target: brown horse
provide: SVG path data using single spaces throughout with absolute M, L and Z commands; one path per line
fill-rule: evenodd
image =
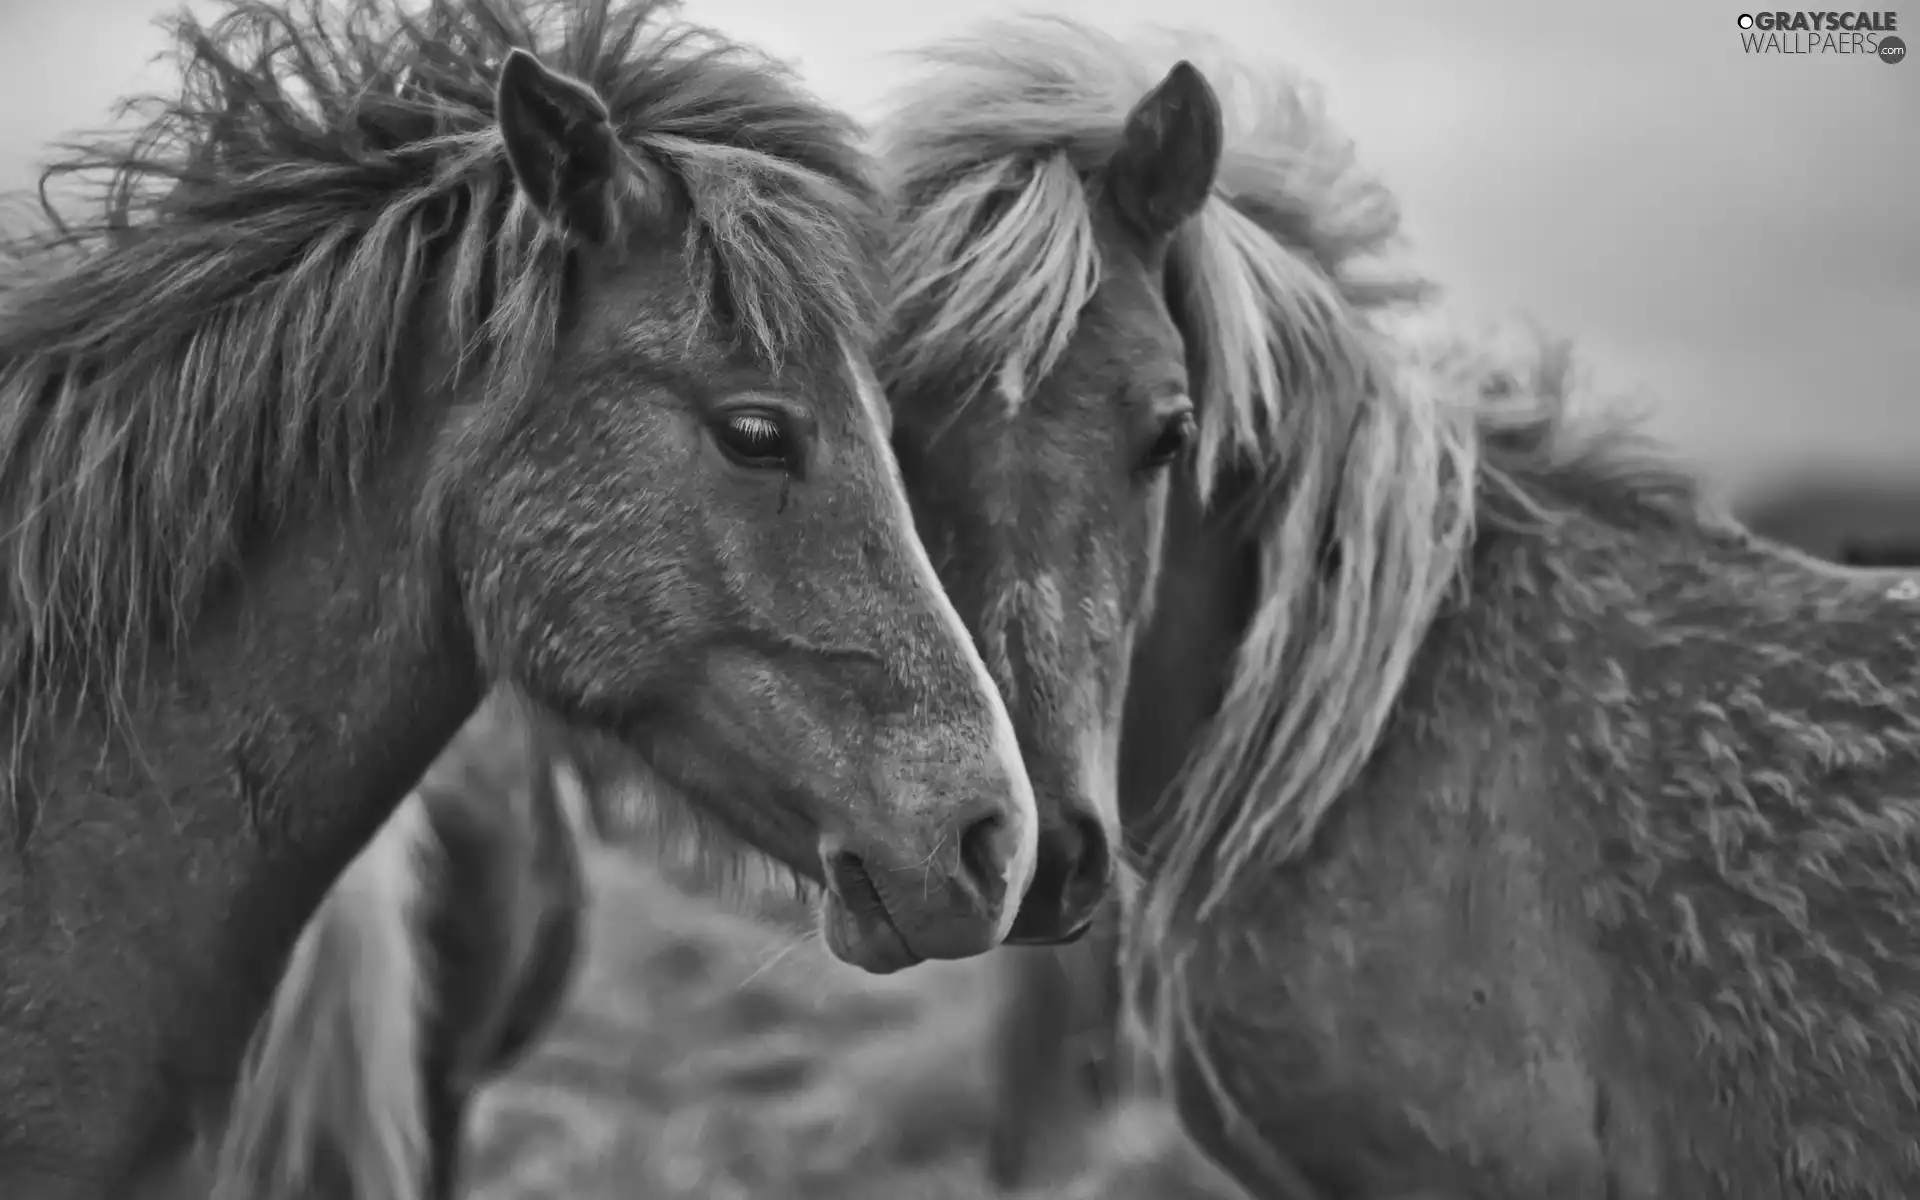
M 873 971 L 982 952 L 1006 937 L 1037 857 L 1035 807 L 1005 708 L 913 532 L 867 359 L 876 210 L 850 127 L 754 54 L 671 23 L 647 0 L 524 10 L 504 0 L 438 0 L 411 17 L 371 0 L 334 7 L 238 0 L 213 24 L 175 23 L 182 86 L 138 133 L 78 149 L 64 166 L 105 172 L 104 196 L 22 236 L 0 283 L 0 787 L 0 1194 L 30 1200 L 123 1195 L 223 1107 L 247 1041 L 313 909 L 496 681 L 570 721 L 618 735 L 673 789 L 758 848 L 827 885 L 821 919 L 834 952 Z M 1041 936 L 1083 919 L 1043 913 Z
M 1210 67 L 1240 119 L 1221 124 L 1187 68 L 1155 88 L 1132 49 L 1071 23 L 1005 25 L 938 51 L 887 138 L 909 224 L 896 261 L 910 305 L 891 362 L 900 452 L 928 545 L 1008 693 L 1036 781 L 1114 778 L 1115 736 L 1050 737 L 1058 712 L 1127 684 L 1120 807 L 1146 813 L 1167 796 L 1126 947 L 1159 1069 L 1189 1130 L 1256 1195 L 1350 1198 L 1880 1197 L 1920 1195 L 1920 1018 L 1920 600 L 1911 580 L 1831 567 L 1757 539 L 1717 513 L 1610 415 L 1579 412 L 1564 359 L 1544 350 L 1516 368 L 1446 341 L 1427 347 L 1368 312 L 1385 294 L 1360 268 L 1393 230 L 1392 205 L 1318 115 L 1282 84 Z M 1192 398 L 1194 454 L 1161 452 L 1176 389 Z M 1158 565 L 1152 624 L 1135 615 Z M 1204 152 L 1226 130 L 1217 171 Z

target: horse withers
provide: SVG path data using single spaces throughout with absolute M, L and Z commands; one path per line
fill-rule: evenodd
M 1126 308 L 1115 311 L 1128 259 L 1092 236 L 1112 189 L 1103 165 L 1153 142 L 1126 115 L 1154 78 L 1129 47 L 1067 22 L 1002 27 L 941 52 L 918 86 L 942 102 L 903 110 L 908 220 L 909 276 L 923 281 L 901 410 L 908 484 L 936 552 L 942 529 L 972 532 L 936 561 L 986 647 L 1001 609 L 1022 613 L 1022 645 L 1068 645 L 1159 561 L 1152 619 L 1107 652 L 1001 674 L 1016 721 L 1128 669 L 1119 809 L 1157 818 L 1124 942 L 1127 972 L 1162 1082 L 1191 1134 L 1254 1195 L 1312 1197 L 1887 1198 L 1920 1193 L 1914 1146 L 1920 875 L 1913 793 L 1920 778 L 1920 592 L 1911 577 L 1830 567 L 1751 536 L 1589 397 L 1560 349 L 1418 337 L 1372 310 L 1421 289 L 1371 265 L 1396 226 L 1393 202 L 1293 87 L 1207 63 L 1235 99 L 1213 184 Z M 1166 365 L 1059 395 L 1082 361 L 1129 362 L 1161 331 L 1182 345 L 1197 434 L 1167 486 L 1126 504 L 1095 500 L 1137 467 L 1125 380 L 1162 381 Z M 937 360 L 963 380 L 1041 381 L 1024 404 L 923 403 L 911 368 Z M 1088 769 L 1031 735 L 1025 745 L 1035 780 Z M 1006 321 L 965 321 L 984 295 Z
M 106 172 L 101 198 L 68 204 L 9 258 L 0 292 L 0 718 L 6 731 L 0 911 L 0 1195 L 41 1200 L 122 1194 L 223 1107 L 245 1044 L 311 911 L 495 682 L 567 720 L 619 736 L 674 790 L 751 844 L 826 885 L 820 919 L 833 952 L 872 971 L 989 950 L 1007 936 L 1036 867 L 1035 803 L 1003 701 L 930 567 L 885 445 L 885 408 L 862 352 L 876 313 L 869 273 L 879 224 L 851 123 L 817 105 L 758 55 L 672 23 L 646 0 L 551 9 L 499 0 L 440 0 L 405 14 L 372 0 L 340 5 L 235 3 L 211 23 L 175 22 L 181 85 L 141 130 L 84 148 L 58 167 Z

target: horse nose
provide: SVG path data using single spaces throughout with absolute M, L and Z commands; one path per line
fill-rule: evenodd
M 991 920 L 1001 913 L 1003 905 L 1018 899 L 1007 895 L 1010 866 L 1021 850 L 1019 831 L 998 811 L 971 820 L 962 827 L 959 843 L 960 885 L 971 893 L 981 915 Z
M 1076 941 L 1086 932 L 1111 887 L 1114 871 L 1113 854 L 1103 823 L 1085 812 L 1072 812 L 1063 823 L 1042 829 L 1034 881 L 1023 899 L 1006 945 L 1053 945 Z
M 898 939 L 892 956 L 904 960 L 884 966 L 894 970 L 912 960 L 959 959 L 981 954 L 998 944 L 1005 906 L 1014 902 L 1008 883 L 1024 856 L 1023 829 L 1001 803 L 984 804 L 939 829 L 910 840 L 870 839 L 852 845 L 832 837 L 823 844 L 823 863 L 830 894 L 843 905 L 862 933 L 860 941 L 878 944 Z M 849 947 L 864 955 L 873 950 L 876 964 L 886 957 L 870 946 Z

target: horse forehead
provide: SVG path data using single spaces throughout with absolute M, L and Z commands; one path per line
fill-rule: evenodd
M 1029 541 L 1049 541 L 1069 532 L 1092 533 L 1085 526 L 1096 522 L 1106 507 L 1101 485 L 1107 476 L 1112 435 L 1073 409 L 1034 406 L 994 415 L 976 414 L 961 452 L 967 474 L 975 480 L 976 504 L 995 531 L 1016 530 L 1025 532 Z

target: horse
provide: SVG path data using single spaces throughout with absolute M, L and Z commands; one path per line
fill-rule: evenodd
M 1297 322 L 1311 329 L 1340 313 L 1332 288 L 1349 304 L 1376 306 L 1426 295 L 1425 287 L 1402 279 L 1335 278 L 1335 267 L 1390 244 L 1399 219 L 1390 197 L 1356 177 L 1347 148 L 1324 138 L 1303 95 L 1259 88 L 1270 106 L 1253 148 L 1225 146 L 1221 103 L 1204 75 L 1184 59 L 1159 76 L 1127 44 L 1076 21 L 1023 18 L 925 47 L 918 82 L 894 96 L 876 133 L 883 174 L 902 214 L 890 265 L 900 299 L 880 363 L 895 413 L 894 443 L 924 541 L 1008 698 L 1036 788 L 1058 808 L 1060 791 L 1110 829 L 1122 822 L 1134 857 L 1152 843 L 1157 807 L 1150 800 L 1122 813 L 1117 766 L 1130 659 L 1159 591 L 1186 586 L 1158 570 L 1167 503 L 1197 430 L 1188 356 L 1202 352 L 1172 311 L 1168 275 L 1199 270 L 1298 305 Z M 1080 946 L 1007 954 L 1009 985 L 996 1055 L 999 1098 L 990 1142 L 989 1173 L 1005 1188 L 1027 1180 L 1034 1151 L 1056 1125 L 1144 1080 L 1116 1039 L 1119 914 L 1110 908 Z M 1262 218 L 1281 221 L 1316 252 L 1317 277 L 1292 258 L 1278 263 L 1282 276 L 1245 269 L 1234 247 L 1260 233 L 1238 209 L 1212 199 L 1224 155 L 1227 168 L 1283 202 Z M 1289 386 L 1342 379 L 1353 367 L 1335 353 L 1290 361 Z M 1231 625 L 1201 623 L 1162 635 L 1185 637 L 1196 656 L 1230 649 Z M 1171 741 L 1133 739 L 1125 749 L 1133 759 L 1165 754 L 1170 769 L 1185 752 Z M 1173 677 L 1183 703 L 1212 703 L 1207 679 Z M 1090 459 L 1100 467 L 1071 481 L 1061 474 Z M 1316 209 L 1293 202 L 1294 191 L 1320 201 Z
M 904 303 L 881 368 L 897 406 L 894 439 L 925 543 L 1008 696 L 1035 781 L 1087 779 L 1116 810 L 1158 818 L 1122 936 L 1126 999 L 1147 1034 L 1156 1076 L 1190 1134 L 1253 1195 L 1375 1198 L 1904 1196 L 1920 1187 L 1913 1080 L 1920 1067 L 1916 781 L 1920 781 L 1920 601 L 1912 580 L 1827 566 L 1749 533 L 1547 344 L 1508 364 L 1459 339 L 1409 337 L 1394 314 L 1423 282 L 1391 266 L 1396 207 L 1301 89 L 1199 42 L 1162 78 L 1139 47 L 1074 23 L 1024 21 L 937 45 L 882 136 L 904 227 L 892 261 Z M 1078 738 L 1047 733 L 1077 706 L 1103 720 Z
M 100 195 L 49 194 L 45 221 L 17 232 L 0 289 L 0 780 L 0 1194 L 42 1200 L 126 1194 L 177 1158 L 229 1095 L 244 1049 L 308 917 L 492 686 L 510 686 L 565 722 L 608 732 L 718 826 L 823 886 L 819 928 L 834 954 L 871 972 L 982 953 L 1008 939 L 1041 854 L 1035 801 L 1004 704 L 926 557 L 886 444 L 885 403 L 871 365 L 880 210 L 853 127 L 755 52 L 686 25 L 652 0 L 592 0 L 560 11 L 502 0 L 438 0 L 406 15 L 374 0 L 232 0 L 214 20 L 172 23 L 181 80 L 140 129 L 79 144 L 50 170 L 102 174 Z M 1084 913 L 1031 909 L 1023 936 L 1043 940 L 1084 924 Z M 1076 878 L 1094 856 L 1050 842 L 1049 869 Z
M 478 1088 L 516 1064 L 554 1021 L 576 973 L 587 898 L 580 843 L 605 833 L 599 802 L 612 782 L 604 755 L 504 693 L 490 697 L 377 835 L 340 876 L 297 942 L 286 972 L 249 1046 L 226 1125 L 212 1141 L 199 1192 L 219 1199 L 261 1196 L 454 1197 L 469 1104 Z

